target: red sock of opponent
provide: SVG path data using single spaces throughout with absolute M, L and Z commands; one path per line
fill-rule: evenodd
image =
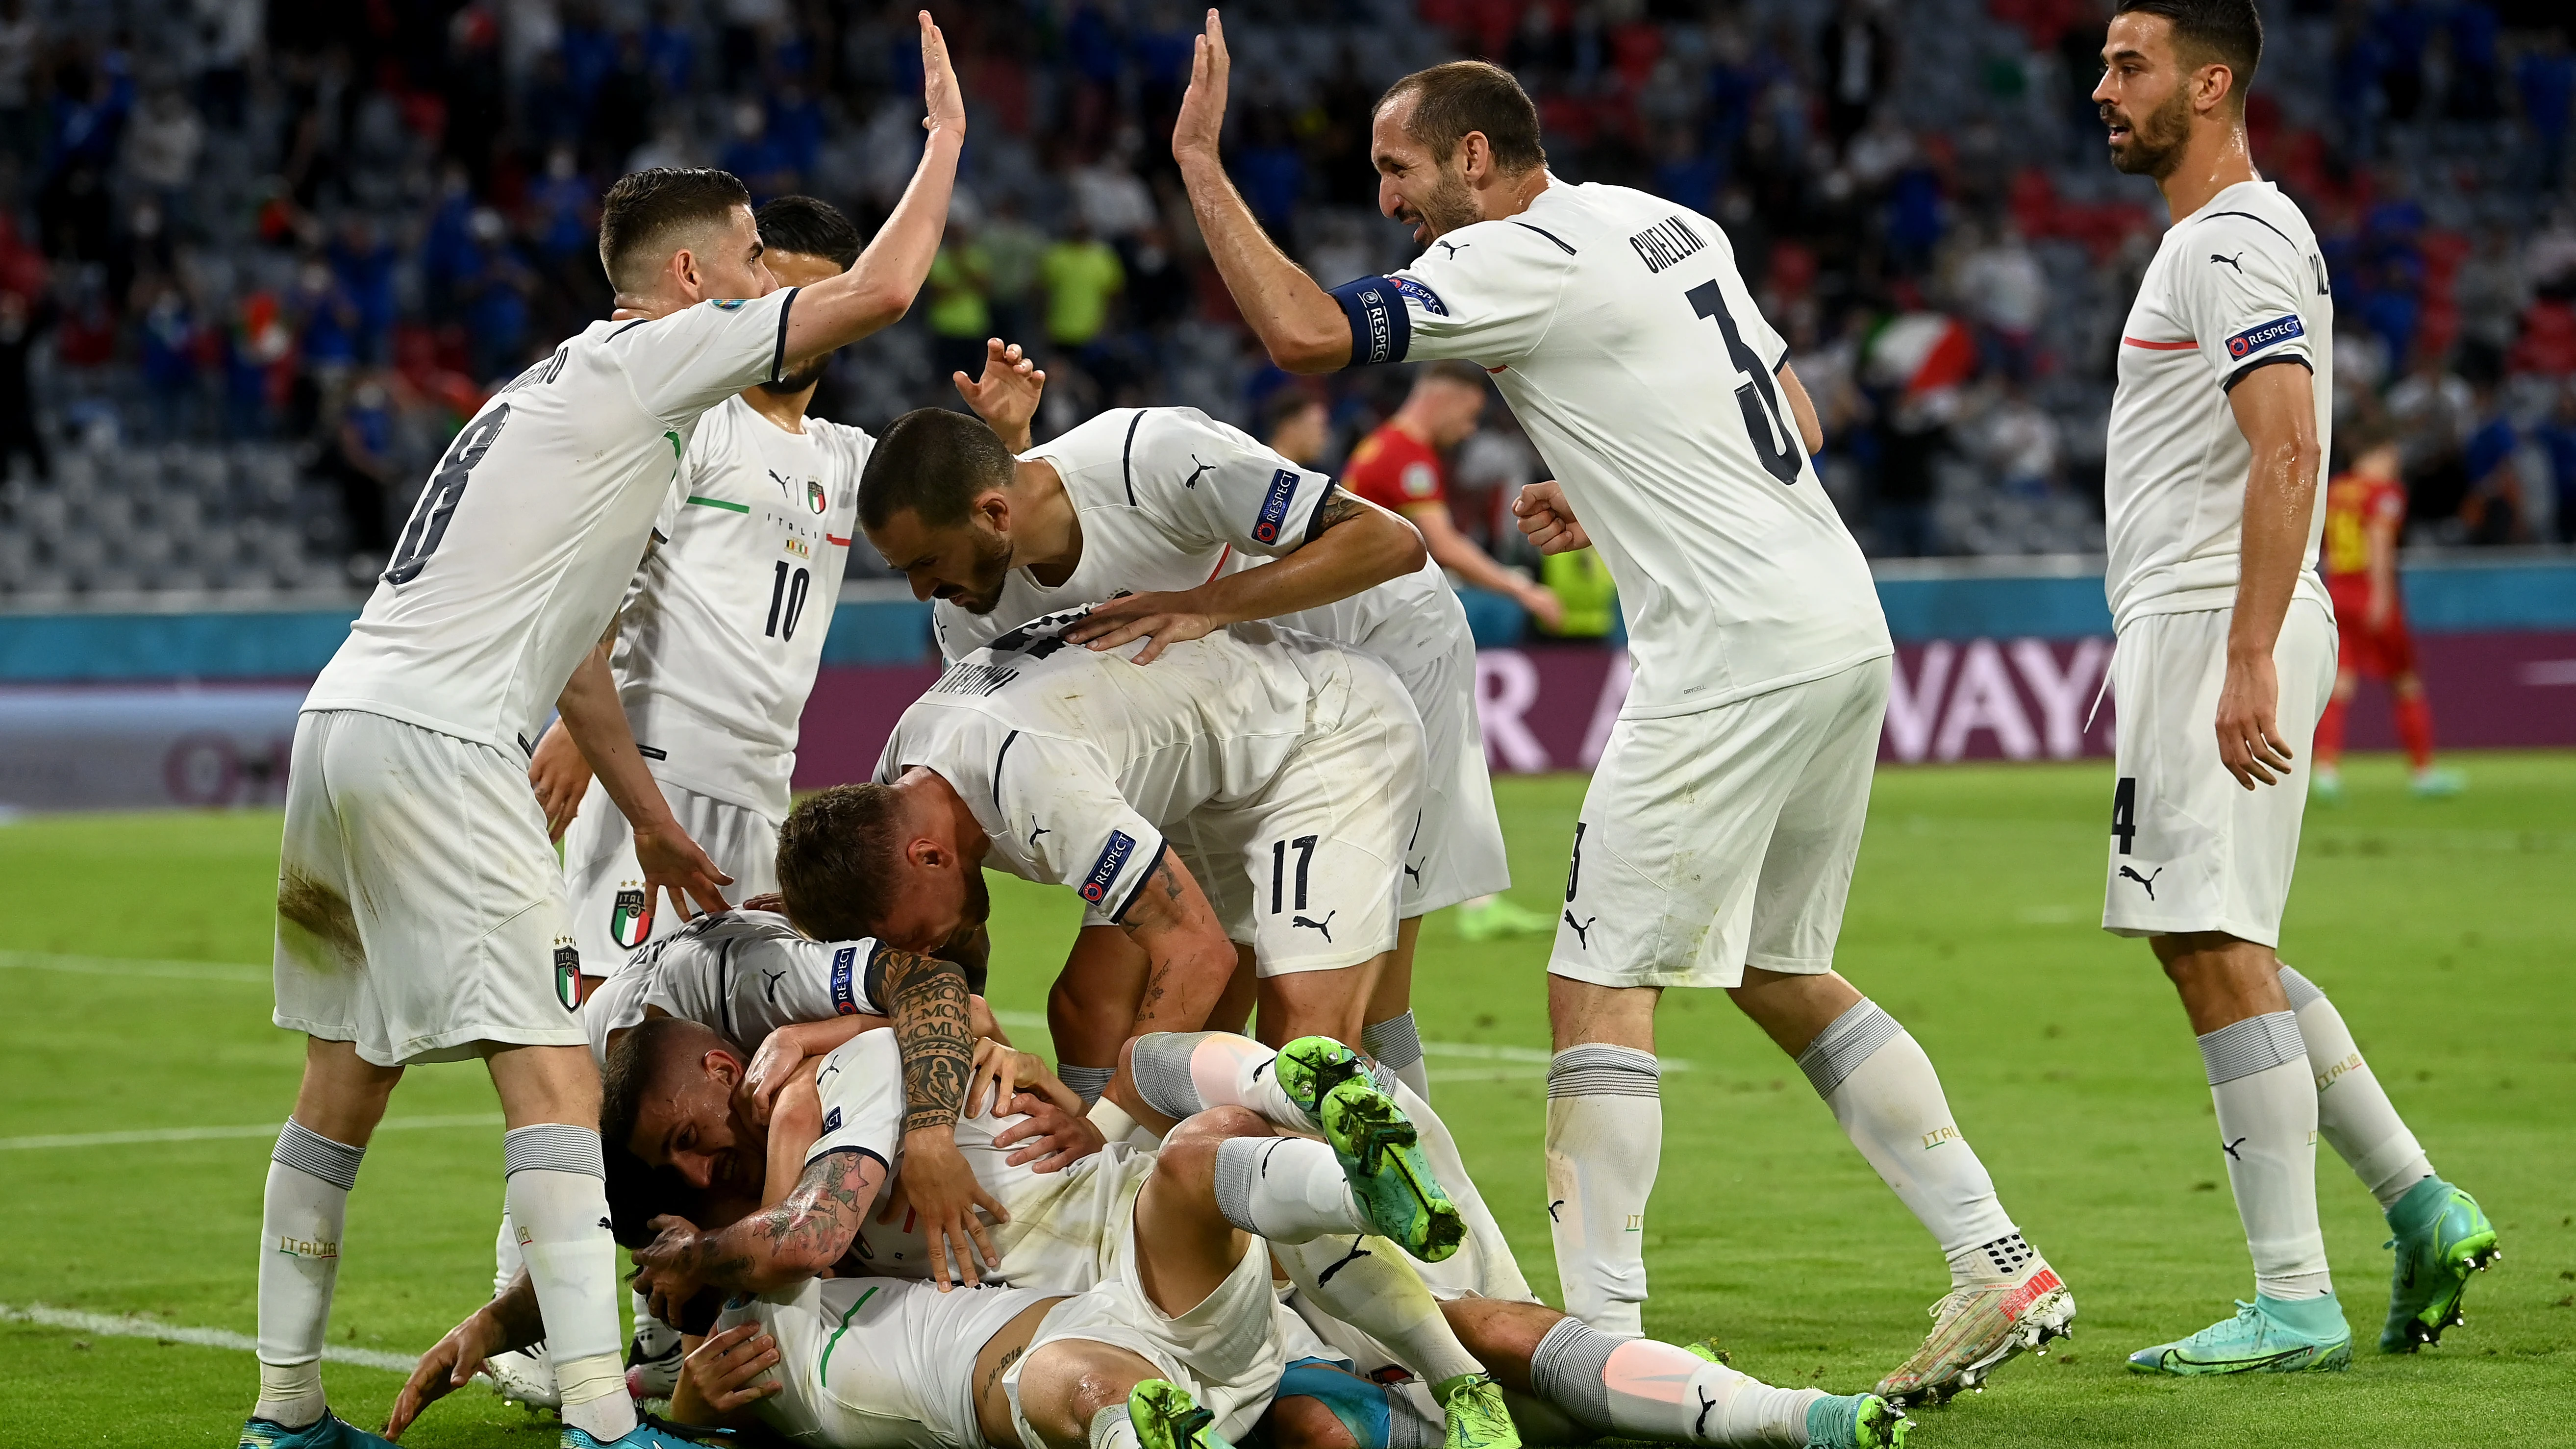
M 2432 718 L 2427 697 L 2420 693 L 2394 701 L 2394 712 L 2397 731 L 2415 769 L 2421 771 L 2431 764 L 2434 752 L 2434 736 Z
M 2349 700 L 2329 699 L 2313 734 L 2314 768 L 2331 769 L 2337 768 L 2342 751 Z

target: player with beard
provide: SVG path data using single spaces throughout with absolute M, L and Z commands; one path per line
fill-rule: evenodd
M 1654 1016 L 1667 987 L 1721 987 L 1802 1068 L 1851 1141 L 1935 1239 L 1952 1279 L 1924 1345 L 1878 1387 L 1908 1400 L 1955 1392 L 2072 1320 L 2072 1296 L 2007 1215 L 1919 1042 L 1834 970 L 1834 950 L 1866 816 L 1894 652 L 1867 565 L 1807 456 L 1823 442 L 1815 413 L 1713 220 L 1638 190 L 1562 183 L 1548 172 L 1536 106 L 1506 70 L 1468 60 L 1397 80 L 1377 105 L 1370 142 L 1383 212 L 1411 225 L 1424 254 L 1400 271 L 1324 290 L 1273 245 L 1224 173 L 1220 151 L 1228 62 L 1212 12 L 1174 132 L 1173 151 L 1214 263 L 1275 362 L 1296 373 L 1454 357 L 1484 366 L 1557 476 L 1518 495 L 1522 527 L 1545 552 L 1597 545 L 1627 614 L 1634 681 L 1584 798 L 1547 980 L 1553 1041 L 1545 1151 L 1552 1232 L 1567 1309 L 1604 1333 L 1636 1336 L 1646 1291 L 1643 1220 L 1663 1144 Z
M 2397 1267 L 2381 1350 L 2408 1353 L 2456 1320 L 2468 1273 L 2493 1258 L 2497 1233 L 2473 1200 L 2440 1178 L 2360 1057 L 2332 1002 L 2275 954 L 2308 792 L 2297 774 L 2337 668 L 2332 603 L 2314 565 L 2324 518 L 2317 480 L 2331 430 L 2333 305 L 2326 263 L 2300 209 L 2252 166 L 2245 101 L 2262 51 L 2262 25 L 2252 0 L 2123 0 L 2108 29 L 2098 101 L 2115 168 L 2155 180 L 2173 218 L 2125 322 L 2107 443 L 2108 593 L 2118 637 L 2110 684 L 2121 706 L 2103 927 L 2146 939 L 2178 991 L 2203 1055 L 2223 1157 L 2256 1270 L 2255 1299 L 2204 1330 L 2132 1354 L 2133 1370 L 2172 1376 L 2343 1369 L 2352 1337 L 2333 1292 L 2315 1198 L 2315 1140 L 2322 1134 L 2377 1197 L 2393 1229 Z

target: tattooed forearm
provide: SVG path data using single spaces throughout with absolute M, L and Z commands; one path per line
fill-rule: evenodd
M 693 1256 L 701 1260 L 690 1275 L 709 1285 L 735 1292 L 768 1292 L 818 1274 L 837 1262 L 848 1249 L 881 1183 L 883 1168 L 875 1159 L 856 1152 L 837 1151 L 808 1165 L 797 1185 L 780 1203 L 699 1239 Z
M 903 1068 L 906 1105 L 904 1131 L 955 1126 L 973 1064 L 975 1040 L 970 1024 L 968 991 L 964 972 L 952 961 L 889 949 L 884 954 L 885 1003 L 891 1014 Z
M 1319 509 L 1315 519 L 1315 528 L 1318 533 L 1361 516 L 1366 510 L 1365 505 L 1337 488 Z

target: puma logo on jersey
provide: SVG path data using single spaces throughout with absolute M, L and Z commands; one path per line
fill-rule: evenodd
M 1420 880 L 1420 870 L 1416 867 L 1407 863 L 1403 868 L 1403 873 L 1418 884 Z
M 769 1004 L 773 1006 L 777 1004 L 776 994 L 780 982 L 787 973 L 784 969 L 774 972 L 763 969 L 762 974 L 767 978 L 764 985 L 765 996 Z
M 1573 918 L 1569 909 L 1563 913 L 1563 922 L 1577 934 L 1579 947 L 1588 951 L 1588 931 L 1597 920 L 1597 916 L 1589 918 L 1579 923 Z
M 839 1064 L 827 1061 L 818 1071 L 816 1079 L 816 1085 L 818 1089 L 833 1076 L 838 1074 L 840 1070 Z
M 1212 471 L 1215 465 L 1199 462 L 1194 453 L 1189 455 L 1196 467 L 1184 480 L 1184 488 L 1193 490 L 1199 478 L 1207 472 Z
M 1338 913 L 1337 910 L 1329 913 L 1320 922 L 1301 914 L 1292 917 L 1292 928 L 1312 928 L 1318 930 L 1329 944 L 1332 940 L 1328 926 Z
M 2237 1149 L 2251 1138 L 2245 1136 L 2241 1136 L 2230 1142 L 2223 1142 L 2222 1149 L 2225 1154 L 2232 1159 L 2239 1161 L 2243 1160 Z
M 2161 875 L 2163 867 L 2158 867 L 2156 871 L 2149 875 L 2140 875 L 2129 865 L 2121 865 L 2116 878 L 2123 878 L 2137 882 L 2145 889 L 2151 901 L 2155 900 L 2154 880 Z
M 1444 240 L 1435 240 L 1434 244 L 1443 248 L 1447 257 L 1454 259 L 1455 255 L 1469 244 L 1459 244 Z
M 2213 253 L 2208 260 L 2213 264 L 2225 264 L 2237 270 L 2242 274 L 2241 259 L 2242 251 L 2235 258 Z

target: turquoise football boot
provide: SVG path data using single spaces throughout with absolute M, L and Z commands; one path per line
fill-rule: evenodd
M 2128 1365 L 2132 1372 L 2173 1376 L 2200 1376 L 2255 1372 L 2336 1372 L 2350 1367 L 2351 1334 L 2333 1297 L 2291 1303 L 2259 1297 L 2254 1303 L 2238 1302 L 2239 1313 L 2178 1341 L 2143 1349 L 2129 1356 Z
M 2388 1245 L 2395 1250 L 2389 1314 L 2378 1344 L 2383 1353 L 2413 1353 L 2426 1344 L 2437 1344 L 2445 1328 L 2465 1322 L 2461 1309 L 2470 1272 L 2481 1271 L 2501 1256 L 2494 1226 L 2471 1196 L 2435 1176 L 2421 1181 L 2386 1214 L 2395 1235 Z
M 253 1418 L 246 1422 L 239 1441 L 239 1449 L 394 1449 L 390 1441 L 349 1424 L 327 1411 L 312 1425 L 292 1429 L 270 1420 Z
M 1807 1449 L 1902 1449 L 1911 1425 L 1901 1410 L 1873 1393 L 1847 1396 L 1830 1396 L 1812 1403 L 1807 1410 Z

